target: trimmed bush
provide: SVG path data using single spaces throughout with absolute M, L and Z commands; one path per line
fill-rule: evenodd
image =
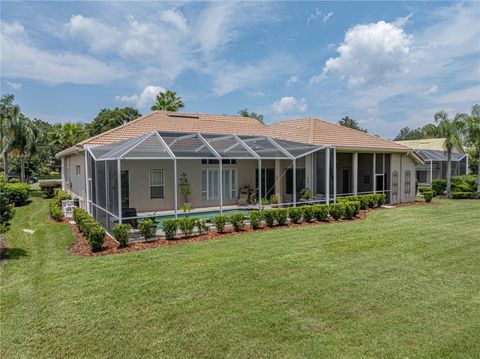
M 139 230 L 140 234 L 144 237 L 147 242 L 149 239 L 154 237 L 156 233 L 157 228 L 156 223 L 153 219 L 146 219 L 139 223 Z
M 23 183 L 7 183 L 4 188 L 8 196 L 10 204 L 11 202 L 15 206 L 21 206 L 25 205 L 28 199 L 29 195 L 29 191 L 30 185 Z
M 476 188 L 472 188 L 467 182 L 460 182 L 452 185 L 452 192 L 475 192 Z
M 303 217 L 306 222 L 311 222 L 313 221 L 315 217 L 315 213 L 314 208 L 313 206 L 304 206 L 302 207 L 301 207 L 303 211 Z
M 334 204 L 331 204 L 329 207 L 329 212 L 332 217 L 334 220 L 338 220 L 344 216 L 345 214 L 345 203 L 338 203 Z
M 193 217 L 184 217 L 177 220 L 179 229 L 182 231 L 185 237 L 189 237 L 193 234 L 193 230 L 197 222 L 197 218 Z
M 423 192 L 427 191 L 431 191 L 431 188 L 426 186 L 420 186 L 422 187 L 418 187 L 418 192 L 422 194 L 423 194 Z
M 312 206 L 314 209 L 314 215 L 317 221 L 326 221 L 328 220 L 329 212 L 329 205 L 325 204 L 320 204 Z
M 377 198 L 377 203 L 379 207 L 383 205 L 385 205 L 386 201 L 386 195 L 384 194 L 378 194 L 377 196 L 378 200 Z
M 357 216 L 360 212 L 360 202 L 358 201 L 349 201 L 351 202 L 346 202 L 342 203 L 345 205 L 345 217 L 349 219 L 353 219 L 353 217 Z
M 263 216 L 267 225 L 267 226 L 272 227 L 274 226 L 274 224 L 276 217 L 276 210 L 270 209 L 272 210 L 267 210 L 263 211 Z
M 121 247 L 125 247 L 127 245 L 131 228 L 132 228 L 130 224 L 116 224 L 113 229 L 113 233 L 115 238 L 119 243 L 120 248 Z
M 429 190 L 431 191 L 424 191 L 423 194 L 425 201 L 426 202 L 431 202 L 433 198 L 434 194 L 433 191 Z
M 45 195 L 46 198 L 53 198 L 55 193 L 54 192 L 55 189 L 61 187 L 61 182 L 59 181 L 42 181 L 38 183 L 41 189 Z
M 96 251 L 101 249 L 104 240 L 105 232 L 102 226 L 89 215 L 88 212 L 81 208 L 74 208 L 73 214 L 73 218 L 76 223 L 78 228 L 85 236 L 87 240 L 90 244 L 92 251 Z M 53 200 L 52 203 L 56 203 Z
M 293 223 L 298 223 L 302 220 L 303 214 L 303 209 L 300 207 L 292 207 L 288 209 L 288 216 Z
M 0 186 L 0 234 L 7 232 L 9 228 L 10 224 L 10 220 L 13 218 L 15 209 L 14 211 L 13 205 L 9 200 L 7 193 L 3 192 L 3 188 L 2 190 L 3 185 L 1 183 Z
M 60 189 L 56 189 L 54 192 L 54 200 L 61 208 L 62 204 L 62 201 L 65 200 L 71 200 L 72 198 L 70 194 Z
M 16 183 L 20 183 L 20 180 L 17 178 L 10 178 L 8 181 L 8 183 L 14 184 Z
M 274 205 L 277 204 L 278 204 L 278 200 L 277 196 L 273 194 L 274 195 L 271 195 L 269 199 L 270 203 Z
M 432 189 L 434 193 L 434 195 L 440 195 L 445 193 L 447 185 L 447 181 L 446 180 L 438 179 L 432 181 Z
M 251 211 L 249 214 L 250 225 L 253 229 L 257 229 L 260 228 L 260 222 L 262 218 L 262 212 L 260 211 Z
M 336 201 L 337 203 L 341 203 L 353 201 L 359 201 L 360 203 L 360 208 L 364 210 L 369 208 L 370 207 L 371 199 L 370 195 L 359 195 L 355 196 L 337 197 Z
M 49 213 L 52 219 L 56 221 L 62 221 L 63 219 L 63 212 L 61 207 L 55 201 L 51 201 L 49 204 Z
M 244 229 L 244 216 L 242 213 L 236 212 L 238 213 L 233 213 L 233 214 L 229 216 L 229 221 L 232 225 L 235 231 L 240 231 Z
M 468 175 L 456 176 L 452 177 L 452 188 L 454 188 L 457 183 L 466 183 L 470 187 L 473 192 L 475 192 L 477 188 L 477 183 L 478 179 L 477 175 L 472 174 Z
M 172 240 L 175 238 L 179 224 L 178 220 L 174 219 L 164 219 L 162 223 L 162 228 L 165 234 L 166 239 L 168 240 Z
M 207 220 L 205 219 L 198 218 L 196 221 L 196 226 L 199 234 L 201 234 L 207 231 Z
M 452 199 L 471 199 L 478 198 L 474 192 L 452 192 Z
M 278 225 L 281 226 L 286 225 L 287 223 L 288 214 L 288 210 L 284 208 L 274 209 L 274 215 Z
M 225 231 L 225 226 L 227 222 L 227 217 L 224 215 L 218 215 L 211 218 L 212 223 L 214 224 L 217 230 L 217 232 L 219 232 L 221 233 Z

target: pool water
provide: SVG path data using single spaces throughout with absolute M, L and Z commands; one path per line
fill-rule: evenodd
M 193 213 L 178 213 L 177 216 L 178 219 L 185 217 L 193 217 L 197 218 L 206 219 L 213 217 L 220 214 L 220 210 L 214 211 L 209 211 Z M 176 215 L 165 215 L 163 216 L 156 216 L 155 219 L 157 223 L 157 226 L 160 230 L 163 226 L 163 220 L 168 219 L 174 219 Z M 228 210 L 223 210 L 223 215 L 230 215 L 234 213 L 242 213 L 246 215 L 252 210 L 250 209 L 230 209 Z

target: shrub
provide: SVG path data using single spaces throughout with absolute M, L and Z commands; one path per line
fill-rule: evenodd
M 220 233 L 224 232 L 226 223 L 227 223 L 227 217 L 224 215 L 218 215 L 211 218 L 212 223 L 214 224 L 217 230 L 217 232 L 221 232 Z
M 472 192 L 452 192 L 452 198 L 455 199 L 472 199 L 476 198 L 476 194 Z
M 235 231 L 238 231 L 243 230 L 244 226 L 244 216 L 243 214 L 238 212 L 239 213 L 233 213 L 233 214 L 229 216 L 229 221 L 232 225 Z
M 378 201 L 377 196 L 373 194 L 368 194 L 370 195 L 366 195 L 368 199 L 368 207 L 371 208 L 377 207 L 378 203 Z
M 14 184 L 15 183 L 20 183 L 20 180 L 17 178 L 10 178 L 8 181 L 8 183 Z
M 350 202 L 346 202 L 342 203 L 345 205 L 345 216 L 349 219 L 351 219 L 356 216 L 360 213 L 360 202 L 358 201 L 348 201 Z
M 104 240 L 105 232 L 102 226 L 89 215 L 88 212 L 81 208 L 74 208 L 73 217 L 79 229 L 85 236 L 87 240 L 90 244 L 92 251 L 96 251 L 101 249 Z M 52 203 L 56 203 L 53 200 Z
M 329 207 L 329 212 L 333 219 L 338 220 L 344 216 L 345 214 L 345 203 L 337 203 L 335 204 L 331 204 Z
M 7 247 L 6 242 L 3 237 L 2 239 L 0 236 L 0 259 L 2 259 L 6 257 L 7 253 Z
M 274 209 L 274 216 L 279 226 L 282 226 L 287 224 L 288 213 L 287 209 L 284 208 Z
M 312 222 L 315 217 L 315 213 L 314 208 L 313 206 L 305 206 L 301 207 L 303 211 L 303 217 L 306 222 Z
M 444 194 L 446 190 L 447 185 L 447 181 L 446 180 L 438 179 L 432 181 L 432 189 L 434 193 L 434 195 Z
M 165 234 L 166 239 L 168 240 L 172 240 L 175 238 L 179 225 L 179 221 L 175 219 L 164 219 L 162 223 L 162 228 Z
M 157 228 L 156 223 L 153 219 L 146 219 L 139 223 L 139 230 L 140 234 L 144 237 L 147 242 L 149 239 L 154 237 L 156 233 Z
M 68 193 L 60 189 L 56 189 L 54 192 L 54 200 L 61 208 L 62 204 L 62 201 L 65 200 L 71 200 L 71 195 Z
M 423 192 L 427 191 L 431 191 L 431 188 L 426 186 L 420 186 L 422 187 L 418 187 L 418 192 L 422 194 L 423 194 Z
M 475 189 L 470 186 L 467 182 L 461 182 L 453 184 L 452 188 L 452 192 L 475 192 Z
M 431 202 L 433 198 L 434 194 L 433 191 L 429 190 L 431 191 L 424 191 L 423 194 L 425 201 L 426 202 Z
M 268 200 L 266 198 L 262 198 L 261 202 L 262 206 L 265 206 L 269 204 Z
M 299 223 L 301 220 L 303 215 L 303 211 L 302 208 L 298 207 L 292 207 L 288 209 L 288 217 L 290 217 L 291 222 L 295 223 Z
M 199 233 L 200 234 L 201 234 L 207 231 L 207 221 L 208 220 L 199 218 L 199 219 L 196 220 L 196 224 L 195 224 Z
M 468 175 L 456 176 L 452 177 L 452 187 L 453 187 L 458 183 L 467 183 L 472 190 L 472 191 L 476 191 L 477 187 L 477 183 L 478 179 L 477 175 L 472 174 Z
M 359 201 L 360 203 L 360 208 L 365 210 L 369 208 L 370 204 L 370 196 L 373 196 L 371 195 L 357 195 L 357 196 L 337 197 L 336 201 L 337 203 L 341 203 L 353 201 Z
M 61 187 L 61 182 L 59 181 L 41 181 L 39 184 L 39 185 L 41 189 L 44 193 L 46 198 L 53 198 L 54 196 L 54 190 Z
M 258 229 L 260 226 L 260 222 L 262 218 L 262 212 L 260 211 L 251 211 L 249 214 L 250 226 L 254 229 Z
M 52 219 L 56 221 L 62 221 L 63 219 L 63 212 L 61 207 L 55 201 L 51 201 L 49 204 L 49 213 Z
M 190 237 L 197 222 L 197 218 L 195 217 L 184 217 L 177 220 L 178 224 L 178 228 L 182 231 L 185 237 Z
M 14 204 L 14 206 L 21 206 L 25 205 L 28 199 L 29 195 L 29 185 L 24 183 L 7 183 L 4 187 L 8 197 L 10 203 Z
M 312 206 L 314 208 L 314 212 L 315 218 L 319 221 L 326 221 L 328 220 L 329 212 L 329 205 L 325 204 L 320 204 Z
M 277 196 L 273 194 L 273 195 L 270 196 L 269 200 L 271 204 L 278 204 L 278 200 Z
M 2 185 L 0 185 L 0 234 L 7 232 L 9 228 L 10 224 L 10 220 L 13 218 L 15 209 L 14 211 L 13 205 L 10 201 L 8 197 L 7 193 L 3 192 L 2 187 Z
M 115 238 L 119 243 L 120 247 L 124 247 L 127 245 L 131 228 L 132 228 L 130 224 L 116 224 L 113 229 L 113 233 Z
M 263 216 L 267 225 L 267 226 L 272 227 L 274 226 L 274 222 L 276 218 L 276 214 L 275 211 L 277 210 L 270 209 L 272 210 L 267 210 L 263 211 Z
M 377 204 L 379 207 L 385 204 L 386 202 L 386 195 L 384 194 L 377 194 Z

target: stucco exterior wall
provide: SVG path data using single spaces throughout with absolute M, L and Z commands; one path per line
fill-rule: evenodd
M 414 160 L 406 154 L 391 154 L 391 167 L 390 186 L 391 190 L 390 199 L 390 203 L 398 203 L 411 202 L 415 201 L 416 194 L 415 187 L 415 182 L 416 178 L 415 171 L 416 169 Z M 398 174 L 397 194 L 395 196 L 394 183 L 394 178 L 393 174 L 396 170 Z M 410 176 L 409 183 L 407 179 Z
M 78 197 L 80 201 L 80 205 L 85 208 L 86 195 L 85 176 L 85 162 L 84 153 L 74 154 L 63 158 L 63 166 L 62 170 L 63 171 L 62 181 L 63 179 L 62 187 L 65 191 L 69 192 L 73 197 Z M 79 166 L 79 172 L 77 175 L 77 166 Z

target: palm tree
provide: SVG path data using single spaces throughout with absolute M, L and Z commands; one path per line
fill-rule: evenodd
M 14 95 L 9 95 L 7 94 L 2 97 L 0 101 L 0 151 L 3 156 L 4 173 L 6 178 L 8 174 L 8 156 L 10 145 L 12 138 L 12 123 L 16 121 L 21 114 L 20 109 L 18 105 L 13 105 Z
M 450 197 L 451 195 L 451 159 L 452 149 L 455 147 L 462 148 L 462 134 L 465 128 L 464 121 L 456 116 L 454 120 L 450 120 L 446 112 L 442 111 L 436 113 L 434 117 L 437 124 L 437 133 L 439 137 L 445 138 L 444 146 L 447 152 L 447 196 Z
M 21 170 L 20 180 L 24 183 L 26 179 L 25 170 L 25 159 L 28 154 L 34 154 L 37 149 L 37 140 L 39 136 L 39 131 L 35 124 L 21 114 L 11 124 L 12 135 L 8 147 L 9 152 L 17 152 L 20 158 Z
M 151 108 L 152 111 L 162 110 L 165 111 L 175 112 L 184 107 L 184 104 L 181 98 L 176 95 L 176 92 L 169 90 L 165 92 L 160 92 L 156 97 L 156 102 Z
M 81 124 L 68 122 L 62 126 L 58 126 L 49 134 L 50 140 L 50 144 L 59 148 L 62 150 L 71 147 L 80 142 L 86 137 L 86 132 L 84 128 Z
M 457 114 L 455 118 L 459 121 L 463 121 L 465 125 L 465 135 L 466 143 L 471 146 L 476 148 L 476 152 L 479 154 L 477 170 L 477 192 L 480 192 L 480 104 L 475 104 L 477 105 L 472 106 L 471 114 L 469 115 L 465 113 Z
M 243 109 L 238 111 L 238 114 L 243 117 L 247 117 L 256 119 L 257 120 L 261 123 L 263 124 L 264 122 L 264 116 L 260 114 L 258 114 L 254 112 L 249 112 L 247 107 Z

